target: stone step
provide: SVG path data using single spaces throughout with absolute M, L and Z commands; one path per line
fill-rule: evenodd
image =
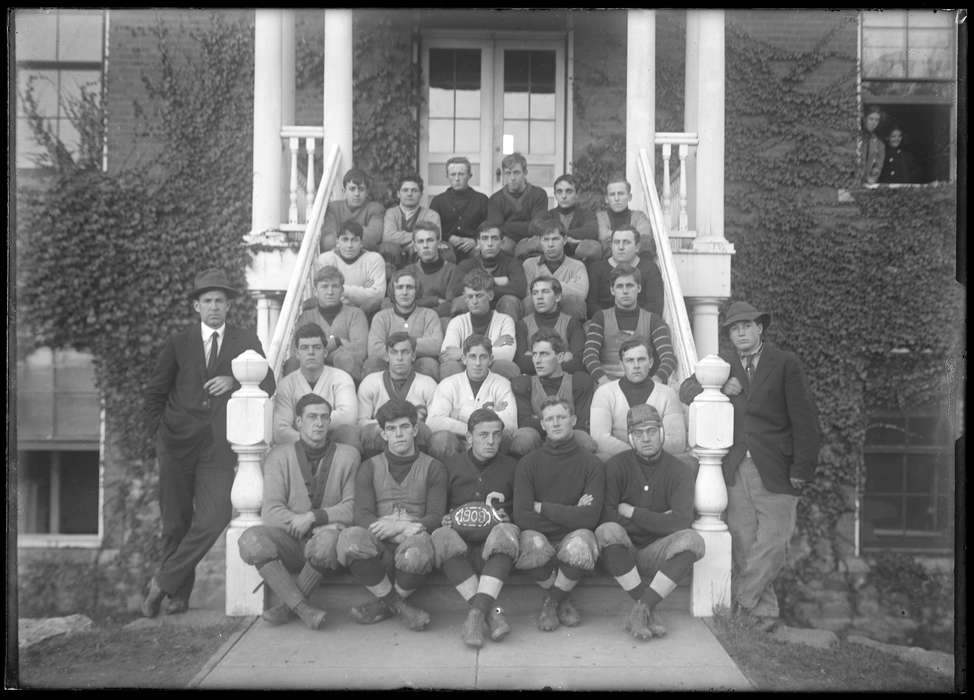
M 572 593 L 572 597 L 582 614 L 614 615 L 623 614 L 629 610 L 631 599 L 610 576 L 587 576 L 581 580 Z M 313 603 L 328 610 L 348 608 L 370 600 L 370 594 L 348 574 L 327 578 L 311 596 Z M 532 579 L 522 574 L 513 574 L 505 584 L 498 601 L 509 616 L 515 615 L 534 616 L 540 608 L 545 593 Z M 423 587 L 410 596 L 410 602 L 430 612 L 465 612 L 469 606 L 441 573 L 433 573 Z M 690 611 L 690 585 L 681 585 L 661 603 L 661 610 Z

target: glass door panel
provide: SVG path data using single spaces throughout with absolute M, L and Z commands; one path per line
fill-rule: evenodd
M 528 178 L 531 183 L 544 188 L 552 198 L 553 180 L 565 170 L 564 155 L 565 131 L 564 104 L 564 76 L 563 43 L 559 41 L 532 41 L 528 50 L 524 42 L 510 41 L 497 41 L 496 47 L 495 69 L 502 80 L 498 82 L 498 112 L 495 116 L 495 122 L 500 131 L 495 150 L 495 190 L 503 184 L 499 174 L 500 162 L 505 155 L 515 151 L 522 153 L 528 161 Z
M 440 39 L 431 41 L 424 53 L 423 75 L 428 76 L 422 125 L 420 159 L 421 173 L 426 184 L 425 193 L 427 201 L 447 188 L 446 161 L 453 156 L 466 156 L 472 163 L 471 186 L 487 194 L 491 193 L 489 177 L 484 178 L 484 173 L 490 170 L 490 121 L 492 93 L 490 84 L 489 43 L 461 40 L 453 41 Z

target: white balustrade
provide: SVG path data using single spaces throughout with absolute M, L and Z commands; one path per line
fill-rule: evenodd
M 323 127 L 303 126 L 284 126 L 281 131 L 281 138 L 285 141 L 289 155 L 289 176 L 288 193 L 289 197 L 288 222 L 282 226 L 282 230 L 295 231 L 303 231 L 308 219 L 318 183 L 315 177 L 314 157 L 317 150 L 317 142 L 324 140 L 324 131 Z M 302 147 L 306 160 L 306 173 L 304 187 L 301 187 L 299 166 L 302 154 Z
M 695 616 L 712 616 L 716 606 L 730 606 L 731 548 L 731 537 L 722 516 L 727 506 L 727 493 L 722 470 L 722 460 L 733 444 L 734 415 L 729 398 L 720 391 L 730 374 L 730 366 L 717 355 L 707 355 L 696 365 L 695 375 L 703 390 L 690 405 L 688 441 L 699 462 L 699 468 L 695 484 L 694 503 L 698 516 L 692 527 L 703 537 L 706 545 L 706 555 L 695 564 L 692 579 L 691 612 Z
M 671 227 L 675 224 L 675 228 L 668 233 L 674 237 L 686 238 L 693 236 L 689 230 L 687 165 L 692 148 L 696 149 L 698 142 L 697 134 L 689 132 L 656 132 L 655 143 L 660 147 L 663 164 L 662 205 L 665 220 Z M 673 172 L 671 166 L 674 145 L 675 146 L 678 160 L 677 211 L 675 217 L 673 210 Z
M 262 580 L 255 568 L 243 562 L 239 555 L 238 542 L 241 535 L 247 528 L 261 523 L 260 512 L 263 491 L 262 462 L 271 434 L 271 398 L 258 386 L 267 374 L 268 361 L 254 350 L 247 350 L 232 361 L 233 375 L 242 386 L 229 399 L 227 407 L 227 439 L 239 459 L 231 492 L 231 502 L 237 514 L 228 527 L 226 543 L 226 590 L 225 613 L 229 616 L 259 615 L 263 609 L 263 593 L 258 587 Z

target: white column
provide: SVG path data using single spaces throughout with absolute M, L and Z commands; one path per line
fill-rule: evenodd
M 337 143 L 341 153 L 338 184 L 345 171 L 353 166 L 353 10 L 328 9 L 324 11 L 324 91 L 323 108 L 326 149 L 328 144 Z
M 646 149 L 649 159 L 650 173 L 654 173 L 655 151 L 655 10 L 629 9 L 627 15 L 626 167 L 626 177 L 633 186 L 631 208 L 643 211 L 647 208 L 640 183 L 637 159 L 640 149 Z
M 282 222 L 284 193 L 283 164 L 283 148 L 280 133 L 282 124 L 283 14 L 282 10 L 268 10 L 256 9 L 255 14 L 255 46 L 253 146 L 252 231 L 256 232 L 279 227 Z
M 282 295 L 269 293 L 259 295 L 256 301 L 257 319 L 256 332 L 263 348 L 267 351 L 269 347 L 282 305 Z
M 734 414 L 729 398 L 720 391 L 730 374 L 730 366 L 716 355 L 707 355 L 698 364 L 694 374 L 704 390 L 690 404 L 688 441 L 700 464 L 695 484 L 694 504 L 698 517 L 692 526 L 705 541 L 705 555 L 694 564 L 691 595 L 691 614 L 696 617 L 713 615 L 716 606 L 731 606 L 731 537 L 721 516 L 727 506 L 727 493 L 722 470 L 722 460 L 733 443 Z
M 693 210 L 696 216 L 693 225 L 698 238 L 724 240 L 724 134 L 725 112 L 725 19 L 723 10 L 696 10 L 687 12 L 687 55 L 685 124 L 688 131 L 696 131 L 699 138 L 696 161 Z
M 684 87 L 684 132 L 696 133 L 698 122 L 697 108 L 699 53 L 699 12 L 695 10 L 686 10 L 685 66 Z M 684 164 L 686 171 L 686 181 L 689 185 L 687 195 L 688 228 L 695 232 L 696 228 L 696 193 L 697 149 L 690 149 L 689 156 Z
M 295 19 L 294 10 L 280 10 L 281 20 L 281 117 L 282 125 L 295 125 L 296 95 L 296 40 Z
M 242 533 L 248 528 L 261 523 L 260 513 L 263 485 L 261 465 L 269 437 L 271 400 L 259 385 L 266 375 L 268 361 L 253 350 L 247 350 L 232 361 L 233 374 L 241 386 L 227 402 L 227 438 L 233 450 L 238 456 L 238 463 L 231 493 L 231 501 L 237 514 L 227 528 L 226 543 L 225 613 L 229 616 L 259 615 L 263 610 L 263 593 L 258 587 L 262 580 L 256 569 L 242 560 L 239 553 L 238 542 Z
M 690 309 L 695 346 L 699 357 L 712 354 L 716 355 L 719 350 L 719 306 L 722 299 L 715 297 L 686 297 Z

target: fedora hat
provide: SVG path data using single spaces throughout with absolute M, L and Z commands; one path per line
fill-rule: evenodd
M 735 323 L 742 321 L 759 321 L 766 330 L 771 320 L 770 313 L 760 311 L 756 309 L 748 303 L 743 301 L 736 301 L 730 305 L 726 313 L 724 321 L 721 326 L 725 330 Z
M 224 271 L 217 268 L 210 268 L 196 274 L 193 291 L 188 295 L 192 299 L 197 299 L 203 292 L 211 290 L 220 290 L 226 293 L 229 299 L 238 296 L 239 292 L 232 286 Z

